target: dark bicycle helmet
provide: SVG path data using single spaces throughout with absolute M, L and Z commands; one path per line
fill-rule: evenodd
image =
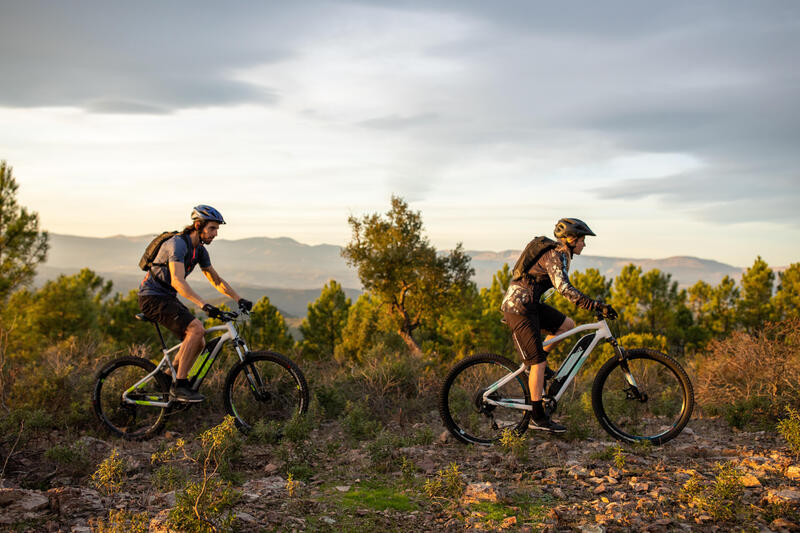
M 579 238 L 586 235 L 593 236 L 597 235 L 590 229 L 586 223 L 576 218 L 562 218 L 557 223 L 554 230 L 554 235 L 561 240 L 570 237 Z
M 192 221 L 199 220 L 217 222 L 220 224 L 226 224 L 220 212 L 211 206 L 202 204 L 194 207 L 191 216 Z

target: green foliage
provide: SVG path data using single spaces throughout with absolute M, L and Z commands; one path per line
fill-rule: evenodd
M 330 419 L 338 418 L 344 410 L 346 406 L 346 398 L 341 389 L 334 384 L 322 383 L 314 390 L 315 397 L 319 404 L 325 418 Z
M 353 403 L 348 401 L 345 409 L 346 413 L 345 417 L 340 420 L 346 436 L 355 441 L 368 440 L 373 439 L 381 429 L 382 425 L 380 421 L 373 418 L 368 408 L 361 402 L 357 402 Z
M 727 521 L 732 521 L 744 513 L 746 509 L 743 501 L 744 487 L 741 479 L 742 475 L 732 462 L 716 464 L 717 473 L 711 485 L 695 474 L 683 487 L 682 494 L 690 504 L 706 512 L 716 520 Z
M 284 428 L 284 437 L 292 442 L 298 442 L 308 438 L 314 426 L 314 420 L 310 413 L 295 413 L 292 417 L 286 424 Z
M 283 461 L 286 465 L 287 473 L 298 479 L 308 481 L 316 472 L 315 465 L 318 460 L 319 452 L 314 443 L 309 440 L 304 440 L 293 442 L 287 440 L 282 442 L 276 453 L 279 459 Z
M 366 447 L 371 463 L 372 468 L 376 471 L 382 473 L 387 473 L 399 470 L 402 464 L 402 458 L 399 449 L 405 445 L 405 441 L 401 436 L 391 432 L 383 430 L 376 436 L 375 440 L 369 442 Z
M 176 494 L 176 506 L 170 510 L 168 519 L 169 525 L 180 531 L 190 533 L 218 533 L 234 531 L 235 515 L 232 510 L 233 506 L 239 499 L 239 494 L 227 483 L 222 482 L 219 478 L 209 478 L 199 482 L 189 482 L 184 489 Z
M 381 486 L 377 487 L 370 487 L 368 486 L 355 489 L 348 492 L 342 498 L 343 505 L 347 508 L 367 508 L 379 511 L 392 510 L 406 513 L 417 510 L 420 507 L 406 495 L 394 488 Z
M 800 263 L 793 263 L 783 272 L 779 274 L 779 286 L 774 298 L 775 307 L 777 314 L 780 319 L 800 319 Z
M 739 323 L 749 332 L 754 332 L 760 329 L 768 321 L 774 319 L 775 313 L 771 300 L 775 278 L 775 274 L 759 255 L 753 265 L 743 273 L 741 282 L 742 290 L 742 297 L 737 303 L 737 312 Z
M 122 485 L 122 480 L 125 470 L 125 461 L 120 457 L 117 449 L 115 448 L 108 457 L 99 464 L 97 470 L 92 474 L 91 478 L 94 485 L 98 490 L 108 495 L 118 491 Z
M 88 474 L 91 470 L 92 466 L 88 456 L 85 444 L 80 442 L 76 442 L 70 445 L 55 445 L 45 451 L 44 455 L 45 459 L 55 464 L 60 472 L 72 476 L 80 477 Z
M 503 430 L 499 441 L 502 448 L 513 455 L 518 460 L 521 462 L 527 462 L 529 457 L 529 452 L 527 439 L 525 435 L 517 433 L 515 430 L 508 428 Z
M 37 265 L 45 260 L 49 245 L 47 232 L 40 232 L 38 214 L 18 205 L 16 198 L 19 187 L 12 173 L 12 167 L 8 166 L 4 159 L 0 163 L 0 302 L 5 302 L 9 294 L 33 280 Z
M 188 475 L 186 471 L 176 465 L 168 464 L 158 466 L 152 473 L 151 479 L 154 486 L 160 490 L 165 492 L 177 489 L 185 484 L 188 479 Z
M 346 324 L 351 303 L 350 299 L 346 297 L 341 285 L 333 279 L 323 287 L 319 298 L 313 303 L 308 305 L 308 312 L 299 329 L 303 337 L 300 347 L 304 356 L 317 359 L 332 357 L 336 346 L 340 344 L 342 339 L 342 332 Z
M 359 297 L 354 305 L 350 307 L 347 321 L 342 331 L 342 339 L 340 344 L 335 347 L 335 357 L 337 361 L 362 363 L 368 359 L 368 355 L 377 351 L 392 353 L 406 349 L 406 345 L 397 333 L 398 325 L 397 320 L 384 309 L 378 298 L 366 291 Z
M 786 441 L 791 451 L 796 458 L 800 457 L 800 411 L 787 405 L 786 410 L 788 417 L 780 420 L 777 426 L 778 431 Z
M 453 504 L 457 502 L 463 494 L 466 486 L 465 482 L 457 464 L 452 462 L 446 469 L 438 470 L 434 477 L 427 479 L 423 486 L 423 492 L 427 498 L 433 502 L 444 504 Z
M 247 439 L 249 443 L 270 444 L 275 444 L 279 442 L 282 436 L 283 424 L 279 421 L 273 420 L 268 422 L 260 419 L 250 430 L 247 435 Z
M 460 244 L 447 255 L 439 255 L 436 250 L 423 235 L 423 226 L 420 213 L 410 210 L 407 203 L 399 197 L 392 196 L 390 209 L 385 216 L 378 214 L 367 215 L 360 219 L 352 216 L 348 220 L 352 230 L 352 240 L 341 252 L 349 265 L 356 267 L 363 286 L 393 313 L 399 322 L 399 332 L 413 353 L 422 353 L 412 334 L 423 323 L 433 319 L 448 302 L 453 292 L 467 285 L 474 271 L 469 265 L 470 258 L 463 251 Z
M 294 341 L 290 335 L 284 317 L 276 307 L 271 304 L 269 298 L 264 295 L 254 306 L 251 312 L 249 324 L 243 328 L 243 333 L 248 339 L 252 346 L 283 352 L 290 350 L 294 346 Z
M 95 520 L 90 518 L 90 528 L 93 533 L 147 533 L 149 530 L 149 525 L 150 519 L 147 512 L 135 513 L 127 511 L 123 509 L 110 509 L 107 521 L 103 519 Z

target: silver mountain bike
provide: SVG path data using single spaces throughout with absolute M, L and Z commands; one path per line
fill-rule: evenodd
M 616 439 L 627 442 L 648 441 L 653 444 L 660 445 L 676 437 L 687 424 L 693 411 L 694 397 L 691 381 L 682 366 L 670 356 L 651 349 L 624 349 L 615 339 L 605 319 L 598 315 L 597 322 L 578 326 L 544 343 L 545 346 L 582 332 L 590 332 L 579 339 L 557 371 L 544 382 L 543 403 L 548 414 L 554 413 L 560 400 L 580 369 L 601 342 L 609 342 L 616 354 L 601 367 L 594 378 L 591 394 L 593 411 L 601 427 Z M 444 424 L 457 439 L 468 444 L 489 445 L 500 439 L 504 430 L 511 429 L 520 434 L 527 430 L 532 408 L 528 384 L 528 372 L 524 364 L 517 364 L 502 356 L 485 353 L 465 358 L 450 370 L 440 390 L 439 409 Z

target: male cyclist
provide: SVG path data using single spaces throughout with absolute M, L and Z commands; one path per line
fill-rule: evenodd
M 185 279 L 198 264 L 209 282 L 220 292 L 238 302 L 239 308 L 249 311 L 253 304 L 239 295 L 212 267 L 206 245 L 210 244 L 217 235 L 220 224 L 226 224 L 220 212 L 208 205 L 197 205 L 191 213 L 192 224 L 185 227 L 183 231 L 162 244 L 148 272 L 140 286 L 138 298 L 140 308 L 144 315 L 162 325 L 177 335 L 183 342 L 174 360 L 177 379 L 169 393 L 174 400 L 185 402 L 199 402 L 205 399 L 203 395 L 189 388 L 188 372 L 205 345 L 203 324 L 176 298 L 179 294 L 199 306 L 209 317 L 218 318 L 222 316 L 219 309 L 203 300 L 188 284 Z
M 585 237 L 596 235 L 583 221 L 575 218 L 562 218 L 556 224 L 554 234 L 558 241 L 553 241 L 545 237 L 537 237 L 528 244 L 515 265 L 512 279 L 501 306 L 505 321 L 511 329 L 514 343 L 524 362 L 530 369 L 529 386 L 532 403 L 532 419 L 529 428 L 555 433 L 566 432 L 566 427 L 551 420 L 544 410 L 542 394 L 546 368 L 547 353 L 553 349 L 556 343 L 543 347 L 541 336 L 542 329 L 548 333 L 546 340 L 575 327 L 575 322 L 554 308 L 539 301 L 545 290 L 553 287 L 563 296 L 577 306 L 592 311 L 599 311 L 607 318 L 616 318 L 617 314 L 611 306 L 587 297 L 570 283 L 568 273 L 572 257 L 581 253 L 585 246 Z

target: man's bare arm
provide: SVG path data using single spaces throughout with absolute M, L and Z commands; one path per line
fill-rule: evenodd
M 206 304 L 201 298 L 188 284 L 185 279 L 185 267 L 183 263 L 179 262 L 169 262 L 169 267 L 171 278 L 171 286 L 181 295 L 194 303 L 201 308 Z
M 213 266 L 211 266 L 202 269 L 203 273 L 215 289 L 237 302 L 241 299 L 240 295 L 217 273 Z

